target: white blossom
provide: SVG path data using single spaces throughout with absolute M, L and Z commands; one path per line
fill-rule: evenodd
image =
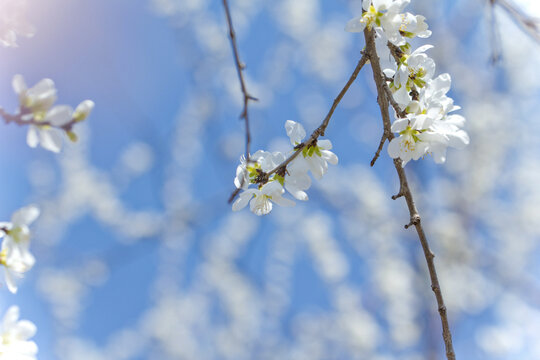
M 60 152 L 62 145 L 62 132 L 61 127 L 69 123 L 72 119 L 73 110 L 70 106 L 64 105 L 60 105 L 54 107 L 47 112 L 43 120 L 37 120 L 38 124 L 30 125 L 27 135 L 27 145 L 34 148 L 40 145 L 45 149 L 56 153 Z M 43 121 L 43 126 L 38 123 Z
M 75 123 L 83 121 L 88 117 L 94 106 L 94 102 L 90 100 L 85 100 L 79 104 L 75 110 L 70 106 L 66 105 L 61 105 L 53 106 L 57 98 L 57 92 L 54 83 L 51 79 L 43 79 L 31 88 L 27 87 L 22 75 L 15 75 L 12 83 L 14 91 L 19 97 L 20 108 L 19 111 L 20 121 L 25 121 L 29 123 L 29 129 L 27 135 L 27 143 L 30 147 L 34 148 L 40 145 L 47 150 L 58 153 L 61 149 L 62 145 L 63 133 L 66 133 L 70 140 L 76 141 L 77 137 L 72 128 Z
M 9 292 L 16 293 L 18 288 L 16 281 L 18 278 L 22 278 L 23 274 L 31 269 L 35 263 L 35 259 L 28 249 L 22 246 L 18 246 L 15 242 L 4 239 L 0 253 L 0 265 L 5 266 L 5 279 Z
M 314 143 L 304 147 L 301 154 L 296 157 L 291 163 L 289 167 L 290 170 L 299 173 L 310 171 L 316 179 L 320 180 L 327 171 L 328 167 L 328 163 L 335 165 L 338 163 L 338 158 L 334 153 L 330 151 L 332 148 L 332 144 L 330 140 L 325 139 L 323 140 L 318 140 Z M 289 120 L 286 123 L 286 128 L 292 144 L 297 143 L 302 141 L 306 134 L 302 125 L 293 121 Z M 303 134 L 303 137 L 299 137 Z
M 0 337 L 0 359 L 11 360 L 35 360 L 38 348 L 35 342 L 28 340 L 36 334 L 36 326 L 31 322 L 27 320 L 19 320 L 19 308 L 16 306 L 11 306 L 6 312 L 1 324 Z
M 95 103 L 91 100 L 84 100 L 77 106 L 73 114 L 73 117 L 74 121 L 79 122 L 85 120 L 89 115 L 93 109 L 95 105 Z
M 347 23 L 345 30 L 351 32 L 362 32 L 366 28 L 371 29 L 375 27 L 378 29 L 382 29 L 387 38 L 396 45 L 402 45 L 404 44 L 399 33 L 402 22 L 401 12 L 405 6 L 409 4 L 410 0 L 363 0 L 363 8 L 365 11 L 361 16 L 354 18 Z
M 12 215 L 11 222 L 6 222 L 0 223 L 0 228 L 5 236 L 2 243 L 2 249 L 0 252 L 0 264 L 5 266 L 6 283 L 10 291 L 14 293 L 17 291 L 16 278 L 20 277 L 34 265 L 35 259 L 29 250 L 31 234 L 29 226 L 39 215 L 39 209 L 34 205 L 29 205 L 18 210 Z
M 262 186 L 259 190 L 253 188 L 244 190 L 239 196 L 237 200 L 233 203 L 232 210 L 237 211 L 243 209 L 249 203 L 252 212 L 259 216 L 268 214 L 272 209 L 272 202 L 282 206 L 294 206 L 295 204 L 293 201 L 282 197 L 284 190 L 282 185 L 277 181 L 270 181 Z
M 311 179 L 308 174 L 304 171 L 295 171 L 291 166 L 288 170 L 284 180 L 284 186 L 287 191 L 297 199 L 303 201 L 308 200 L 308 196 L 305 190 L 309 189 L 311 185 Z
M 466 146 L 469 142 L 469 138 L 466 132 L 462 129 L 466 120 L 460 115 L 447 114 L 460 108 L 453 104 L 453 100 L 446 95 L 450 88 L 451 79 L 449 74 L 442 74 L 430 81 L 418 94 L 418 100 L 412 101 L 407 108 L 408 114 L 406 118 L 397 119 L 392 125 L 391 131 L 400 135 L 393 139 L 388 146 L 388 153 L 393 158 L 401 158 L 404 166 L 410 160 L 417 160 L 426 154 L 432 154 L 436 163 L 443 163 L 446 159 L 446 150 L 448 146 L 460 149 Z
M 247 189 L 250 184 L 257 183 L 257 177 L 264 172 L 268 172 L 272 170 L 285 160 L 285 155 L 279 152 L 275 152 L 271 153 L 263 150 L 258 150 L 252 155 L 250 155 L 250 162 L 247 164 L 245 157 L 241 155 L 240 164 L 237 168 L 236 175 L 234 183 L 237 188 Z
M 386 21 L 385 34 L 388 40 L 395 45 L 400 46 L 406 44 L 407 40 L 415 37 L 426 38 L 430 36 L 432 31 L 428 30 L 428 26 L 425 22 L 425 17 L 418 15 L 414 15 L 408 12 L 407 13 L 395 15 L 392 21 Z
M 19 101 L 23 120 L 29 120 L 33 118 L 39 121 L 43 119 L 48 111 L 57 99 L 56 90 L 53 80 L 47 78 L 40 81 L 33 87 L 29 88 L 27 86 L 22 75 L 18 74 L 13 77 L 12 85 L 15 92 L 19 97 Z
M 6 235 L 3 241 L 9 240 L 22 247 L 28 248 L 31 235 L 29 225 L 35 221 L 41 212 L 38 207 L 34 205 L 29 205 L 16 211 L 11 218 L 11 222 L 6 222 L 0 223 L 0 227 Z
M 290 139 L 291 144 L 294 146 L 299 145 L 305 137 L 306 136 L 306 132 L 303 126 L 299 123 L 295 122 L 291 120 L 287 120 L 285 124 L 285 126 L 286 132 Z
M 434 60 L 428 57 L 424 52 L 434 46 L 431 45 L 425 45 L 413 51 L 411 54 L 404 54 L 398 69 L 395 73 L 393 83 L 391 83 L 390 87 L 396 94 L 396 100 L 401 106 L 407 107 L 411 99 L 409 94 L 411 90 L 419 91 L 421 89 L 431 80 L 435 72 L 435 64 Z M 390 75 L 390 71 L 386 70 L 385 73 Z

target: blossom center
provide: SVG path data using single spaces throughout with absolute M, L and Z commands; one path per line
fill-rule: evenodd
M 360 21 L 366 24 L 366 25 L 370 31 L 374 24 L 378 25 L 376 26 L 381 26 L 380 18 L 384 15 L 383 14 L 382 12 L 377 11 L 373 5 L 370 5 L 369 9 L 362 15 L 362 19 Z

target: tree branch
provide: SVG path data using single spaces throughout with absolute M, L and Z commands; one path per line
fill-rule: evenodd
M 431 287 L 435 295 L 441 320 L 443 333 L 443 338 L 446 350 L 446 356 L 448 360 L 455 360 L 455 354 L 453 349 L 451 332 L 450 331 L 446 308 L 437 275 L 435 265 L 433 260 L 434 256 L 430 248 L 423 228 L 421 223 L 421 219 L 408 184 L 406 174 L 402 166 L 402 162 L 399 158 L 393 160 L 400 182 L 400 192 L 393 199 L 404 195 L 410 214 L 410 221 L 406 228 L 413 226 L 415 227 L 425 256 L 431 281 Z M 366 47 L 365 55 L 367 55 L 372 65 L 373 77 L 377 87 L 378 101 L 385 131 L 391 134 L 385 136 L 389 141 L 395 137 L 391 132 L 391 126 L 388 108 L 389 104 L 389 97 L 393 96 L 383 89 L 386 82 L 380 66 L 379 58 L 376 51 L 375 40 L 375 32 L 366 28 L 364 32 Z
M 514 4 L 507 0 L 489 0 L 490 4 L 493 7 L 496 3 L 505 10 L 522 28 L 528 35 L 536 41 L 540 43 L 540 19 L 531 17 L 526 14 L 519 8 Z
M 286 166 L 300 154 L 305 147 L 314 144 L 317 140 L 319 136 L 324 136 L 327 127 L 334 112 L 341 100 L 357 77 L 362 68 L 368 60 L 367 56 L 364 53 L 347 82 L 334 101 L 329 111 L 321 124 L 312 134 L 308 140 L 303 142 L 295 147 L 295 152 L 289 156 L 286 160 L 270 171 L 266 174 L 269 176 L 275 173 L 285 172 Z
M 264 175 L 266 179 L 274 173 L 281 174 L 283 177 L 286 172 L 286 168 L 290 162 L 296 158 L 302 151 L 305 147 L 315 144 L 319 136 L 324 136 L 326 129 L 335 110 L 342 99 L 350 87 L 357 77 L 362 68 L 368 60 L 367 56 L 364 54 L 358 62 L 353 72 L 347 82 L 334 101 L 329 111 L 321 124 L 312 134 L 309 139 L 296 146 L 294 152 L 285 160 L 273 169 Z M 230 195 L 229 203 L 233 201 L 240 191 L 242 189 L 238 188 Z
M 245 64 L 241 62 L 234 29 L 229 6 L 227 0 L 223 0 L 223 4 L 226 16 L 230 40 L 236 68 L 243 97 L 243 109 L 239 118 L 244 119 L 245 125 L 245 155 L 246 163 L 250 163 L 250 150 L 251 138 L 249 120 L 248 106 L 250 100 L 257 101 L 258 99 L 250 95 L 247 89 L 244 78 L 243 71 L 245 68 Z M 240 189 L 236 189 L 231 195 L 228 200 L 230 204 L 240 191 Z M 243 186 L 244 178 L 241 179 L 241 187 Z
M 3 108 L 0 108 L 0 115 L 4 120 L 7 125 L 12 122 L 20 126 L 25 126 L 32 125 L 40 127 L 46 126 L 61 129 L 67 132 L 71 131 L 73 127 L 77 122 L 75 118 L 65 124 L 61 126 L 56 126 L 52 125 L 49 121 L 37 121 L 32 117 L 27 120 L 23 120 L 24 115 L 31 115 L 31 110 L 22 106 L 21 107 L 20 113 L 13 115 L 5 112 Z
M 237 72 L 243 97 L 243 109 L 239 118 L 245 119 L 246 139 L 246 152 L 245 150 L 246 161 L 249 161 L 250 148 L 251 138 L 249 126 L 249 119 L 248 106 L 250 100 L 257 101 L 259 100 L 248 93 L 244 78 L 243 71 L 246 67 L 244 63 L 241 62 L 238 48 L 236 40 L 236 33 L 235 33 L 229 7 L 227 0 L 223 0 L 223 4 L 225 11 L 228 27 L 230 40 Z

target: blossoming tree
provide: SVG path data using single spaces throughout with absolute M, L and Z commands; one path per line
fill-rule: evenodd
M 495 0 L 490 2 L 402 0 L 342 1 L 299 0 L 210 2 L 205 0 L 92 1 L 28 0 L 28 21 L 23 1 L 0 1 L 0 17 L 4 75 L 0 74 L 4 131 L 0 135 L 0 165 L 5 175 L 1 257 L 3 269 L 0 310 L 4 313 L 1 357 L 37 358 L 41 358 L 74 359 L 343 359 L 538 358 L 536 341 L 540 305 L 537 301 L 538 197 L 535 150 L 539 142 L 535 108 L 539 92 L 534 18 L 525 16 L 535 7 Z M 98 105 L 91 121 L 85 122 L 95 103 L 80 96 L 90 96 Z M 501 52 L 503 61 L 492 67 L 487 61 Z M 77 106 L 56 105 L 57 95 L 64 101 Z

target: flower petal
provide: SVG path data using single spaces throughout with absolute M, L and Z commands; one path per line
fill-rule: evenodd
M 40 211 L 38 207 L 34 205 L 29 205 L 18 210 L 13 214 L 11 219 L 12 223 L 16 226 L 21 225 L 28 225 L 35 221 L 39 215 Z

